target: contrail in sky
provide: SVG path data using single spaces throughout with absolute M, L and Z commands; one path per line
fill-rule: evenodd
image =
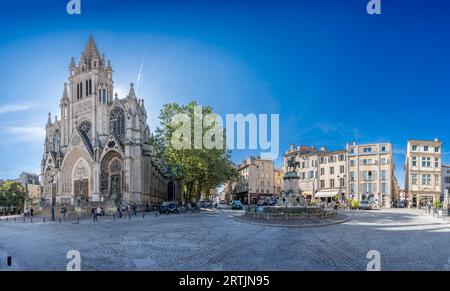
M 136 89 L 136 96 L 138 93 L 140 81 L 141 76 L 142 72 L 146 57 L 147 54 L 145 54 L 141 62 L 140 70 L 139 71 L 137 80 Z

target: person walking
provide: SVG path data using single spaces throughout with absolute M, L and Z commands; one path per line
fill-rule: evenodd
M 30 211 L 30 216 L 33 217 L 33 214 L 34 210 L 31 206 Z
M 51 212 L 51 220 L 54 221 L 55 221 L 55 209 L 52 205 Z
M 131 210 L 131 206 L 132 205 L 128 204 L 127 209 L 127 214 L 129 219 L 131 219 L 131 213 L 132 215 Z
M 123 218 L 122 217 L 122 213 L 120 205 L 118 208 L 117 206 L 118 216 L 119 214 L 119 219 Z
M 135 202 L 132 207 L 133 210 L 133 214 L 136 218 L 137 214 L 137 206 Z
M 66 209 L 64 205 L 61 209 L 61 213 L 64 220 L 65 219 Z

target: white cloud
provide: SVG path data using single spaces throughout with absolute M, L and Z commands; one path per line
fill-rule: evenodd
M 125 98 L 128 94 L 128 91 L 125 90 L 121 87 L 116 85 L 114 88 L 114 94 L 118 93 L 117 94 L 119 99 Z
M 16 136 L 18 140 L 24 141 L 22 140 L 31 141 L 37 141 L 44 142 L 45 134 L 45 129 L 41 127 L 37 126 L 8 126 L 10 127 L 5 127 L 5 131 L 10 134 Z
M 33 105 L 29 104 L 14 104 L 10 105 L 0 106 L 0 114 L 19 111 L 24 111 L 34 107 Z

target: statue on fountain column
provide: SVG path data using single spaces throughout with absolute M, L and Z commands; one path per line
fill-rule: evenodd
M 290 207 L 295 206 L 302 206 L 306 205 L 304 197 L 300 194 L 299 187 L 299 180 L 300 178 L 297 173 L 296 169 L 300 164 L 295 158 L 295 156 L 291 156 L 287 162 L 287 171 L 283 177 L 284 181 L 284 191 L 282 191 L 281 195 L 277 203 L 278 206 L 286 206 Z

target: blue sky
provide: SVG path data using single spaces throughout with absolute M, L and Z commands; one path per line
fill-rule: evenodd
M 0 130 L 2 134 L 0 141 L 0 178 L 13 178 L 23 171 L 39 172 L 43 146 L 43 131 L 49 111 L 58 114 L 58 105 L 67 76 L 70 57 L 78 59 L 89 34 L 93 34 L 100 50 L 113 64 L 115 85 L 120 97 L 124 96 L 131 82 L 136 83 L 141 64 L 144 62 L 137 95 L 145 99 L 151 130 L 157 126 L 157 116 L 163 104 L 170 102 L 185 103 L 192 100 L 211 106 L 219 113 L 280 113 L 280 155 L 291 144 L 327 145 L 331 149 L 343 148 L 347 142 L 393 142 L 397 177 L 403 185 L 403 165 L 407 139 L 432 139 L 436 137 L 443 141 L 443 152 L 449 152 L 450 64 L 450 5 L 444 0 L 411 1 L 401 0 L 382 0 L 382 15 L 368 15 L 364 9 L 369 0 L 251 1 L 144 1 L 82 0 L 82 15 L 68 15 L 65 10 L 66 0 L 50 1 L 0 0 Z M 237 162 L 246 156 L 257 152 L 235 150 L 232 158 Z M 443 162 L 450 162 L 445 153 Z

